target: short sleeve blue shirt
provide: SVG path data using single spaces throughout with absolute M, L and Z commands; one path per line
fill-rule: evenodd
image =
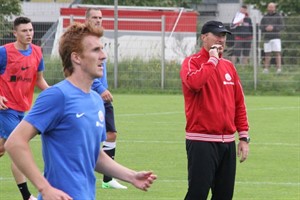
M 35 127 L 41 134 L 43 150 L 44 168 L 44 175 L 51 185 L 67 193 L 75 200 L 95 200 L 95 187 L 96 179 L 94 173 L 95 166 L 98 158 L 101 142 L 106 141 L 105 118 L 105 112 L 102 99 L 96 92 L 85 93 L 81 90 L 73 85 L 69 81 L 65 80 L 42 92 L 37 99 L 33 107 L 24 119 Z M 42 199 L 40 195 L 38 199 Z

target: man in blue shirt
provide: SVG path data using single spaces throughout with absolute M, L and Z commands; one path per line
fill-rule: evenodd
M 94 171 L 108 175 L 130 183 L 139 189 L 146 191 L 157 177 L 150 171 L 144 171 L 138 172 L 125 167 L 117 163 L 108 156 L 101 148 L 101 142 L 106 141 L 105 116 L 105 111 L 103 101 L 95 91 L 91 90 L 91 86 L 95 78 L 100 78 L 103 74 L 103 62 L 107 58 L 103 50 L 103 46 L 99 39 L 103 34 L 103 29 L 92 26 L 88 24 L 73 23 L 60 38 L 59 53 L 63 63 L 63 71 L 66 79 L 42 92 L 37 99 L 32 109 L 14 130 L 8 139 L 5 145 L 6 150 L 13 161 L 20 170 L 33 184 L 38 189 L 39 193 L 38 199 L 91 200 L 96 199 L 95 185 L 96 181 Z M 39 169 L 35 162 L 28 142 L 38 134 L 41 134 L 44 165 L 44 174 L 40 173 Z
M 103 143 L 103 151 L 113 159 L 115 158 L 116 147 L 117 131 L 115 126 L 114 113 L 113 104 L 112 106 L 113 97 L 108 89 L 107 76 L 106 61 L 103 64 L 103 77 L 95 79 L 94 84 L 93 82 L 92 89 L 100 95 L 104 102 L 105 112 L 106 131 L 107 135 L 107 139 Z M 86 19 L 86 23 L 91 23 L 91 25 L 98 27 L 102 27 L 102 11 L 98 8 L 88 8 L 85 15 Z M 103 177 L 102 188 L 123 189 L 127 189 L 127 187 L 121 184 L 111 177 L 104 175 Z
M 43 76 L 44 66 L 42 51 L 40 47 L 32 44 L 34 33 L 32 22 L 29 18 L 21 16 L 15 19 L 13 25 L 13 33 L 16 38 L 16 41 L 0 47 L 0 158 L 5 154 L 4 145 L 7 139 L 19 122 L 23 119 L 25 112 L 29 110 L 32 104 L 35 85 L 42 90 L 43 90 L 49 87 Z M 28 188 L 25 176 L 16 168 L 13 162 L 11 167 L 14 178 L 21 193 L 23 200 L 37 200 L 30 192 Z

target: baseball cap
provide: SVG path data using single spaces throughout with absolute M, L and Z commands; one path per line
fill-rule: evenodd
M 207 32 L 216 33 L 221 33 L 225 32 L 226 33 L 231 34 L 231 32 L 225 28 L 224 24 L 222 22 L 216 21 L 209 21 L 205 23 L 202 28 L 201 33 L 202 34 L 209 33 Z

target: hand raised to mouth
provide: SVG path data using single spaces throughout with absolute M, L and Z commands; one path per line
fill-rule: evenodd
M 210 56 L 214 56 L 214 57 L 218 58 L 221 56 L 219 55 L 223 53 L 223 47 L 222 45 L 214 44 L 216 45 L 212 45 L 209 50 L 209 54 Z

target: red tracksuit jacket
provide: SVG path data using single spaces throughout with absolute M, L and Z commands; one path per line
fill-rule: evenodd
M 248 137 L 248 131 L 249 127 L 247 117 L 246 109 L 242 87 L 239 77 L 235 68 L 231 62 L 222 58 L 218 59 L 213 57 L 209 59 L 209 54 L 203 47 L 199 52 L 187 58 L 183 61 L 180 73 L 185 104 L 186 122 L 186 139 L 213 142 L 231 142 L 235 140 L 234 134 L 237 130 L 239 133 L 239 137 Z

